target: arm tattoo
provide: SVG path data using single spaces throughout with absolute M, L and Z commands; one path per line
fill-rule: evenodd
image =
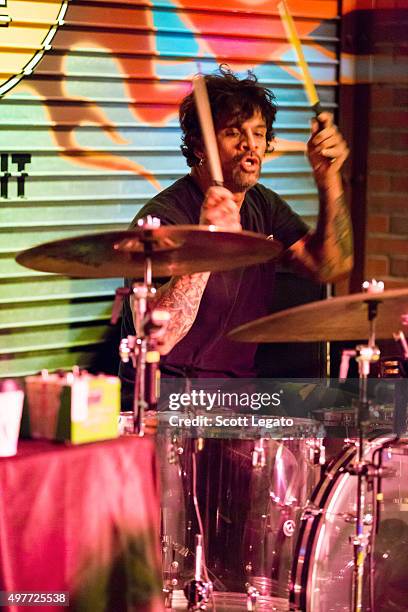
M 169 350 L 188 333 L 195 320 L 204 291 L 209 277 L 209 273 L 196 273 L 190 275 L 173 277 L 169 283 L 159 289 L 156 302 L 154 307 L 166 310 L 170 313 L 171 317 L 166 332 L 166 345 L 170 346 Z
M 352 234 L 351 225 L 349 217 L 349 213 L 346 207 L 343 196 L 341 196 L 336 200 L 337 210 L 333 220 L 333 225 L 335 241 L 344 259 L 353 255 L 353 251 Z
M 342 271 L 344 267 L 352 261 L 353 251 L 352 231 L 349 213 L 342 193 L 333 203 L 331 209 L 331 214 L 326 210 L 317 233 L 321 232 L 322 250 L 324 254 L 320 263 L 320 274 L 327 279 L 334 278 L 338 275 L 338 271 Z
M 302 273 L 320 282 L 330 282 L 348 273 L 351 269 L 353 261 L 353 245 L 351 224 L 349 214 L 343 195 L 334 198 L 323 192 L 320 196 L 320 211 L 316 230 L 308 234 L 306 238 L 293 246 L 291 253 L 291 258 L 296 268 Z

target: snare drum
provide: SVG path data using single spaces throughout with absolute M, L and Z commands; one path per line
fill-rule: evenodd
M 176 548 L 184 553 L 183 560 L 178 559 L 181 584 L 191 579 L 194 569 L 194 537 L 199 531 L 193 500 L 194 493 L 192 464 L 196 461 L 197 473 L 197 495 L 204 528 L 205 554 L 209 577 L 216 592 L 217 609 L 247 609 L 247 589 L 257 590 L 260 609 L 288 609 L 290 573 L 301 511 L 320 477 L 319 456 L 319 428 L 314 421 L 307 419 L 294 419 L 289 431 L 278 431 L 282 439 L 260 438 L 258 429 L 228 427 L 229 438 L 225 440 L 225 431 L 214 429 L 205 432 L 204 446 L 201 451 L 196 452 L 194 441 L 184 433 L 182 442 L 178 441 L 165 462 L 161 460 L 164 472 L 163 477 L 167 487 L 173 480 L 173 491 L 168 489 L 163 491 L 167 527 L 177 527 L 177 537 L 166 537 L 177 541 Z M 169 499 L 177 499 L 177 515 L 185 521 L 184 539 L 180 542 L 180 522 L 169 517 Z M 182 483 L 175 481 L 174 458 L 175 447 Z M 184 494 L 184 507 L 180 505 L 180 490 Z M 228 600 L 227 608 L 221 607 Z
M 351 599 L 353 564 L 353 547 L 349 540 L 355 533 L 357 494 L 357 477 L 346 471 L 356 459 L 357 449 L 355 443 L 349 443 L 330 463 L 323 477 L 313 493 L 303 514 L 295 552 L 291 584 L 291 602 L 294 609 L 306 612 L 330 612 L 351 610 Z M 368 489 L 366 495 L 366 529 L 371 529 L 370 523 L 377 513 L 378 531 L 375 535 L 373 561 L 374 611 L 379 612 L 402 612 L 407 610 L 408 600 L 408 441 L 399 441 L 390 436 L 383 436 L 367 442 L 365 458 L 388 469 L 394 475 L 381 478 L 380 491 L 375 480 L 373 490 Z M 365 578 L 365 600 L 363 610 L 368 610 L 368 580 L 369 564 L 367 560 Z

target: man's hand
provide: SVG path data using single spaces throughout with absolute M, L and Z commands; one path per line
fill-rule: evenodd
M 240 221 L 239 207 L 234 195 L 227 188 L 216 186 L 212 186 L 207 190 L 200 214 L 200 225 L 215 225 L 226 230 L 233 231 L 239 231 L 242 229 Z
M 318 116 L 319 122 L 324 126 L 321 130 L 317 119 L 312 119 L 311 136 L 307 144 L 308 155 L 313 170 L 318 188 L 327 188 L 337 175 L 341 168 L 349 153 L 347 145 L 338 129 L 334 124 L 332 113 L 324 112 Z
M 319 213 L 316 229 L 308 234 L 289 248 L 290 258 L 298 270 L 311 277 L 316 281 L 321 283 L 332 282 L 348 274 L 353 267 L 353 246 L 351 222 L 349 212 L 345 203 L 342 183 L 339 171 L 350 152 L 342 136 L 333 122 L 332 114 L 324 112 L 318 115 L 319 122 L 313 119 L 311 136 L 308 142 L 308 156 L 313 169 L 314 175 L 319 192 Z

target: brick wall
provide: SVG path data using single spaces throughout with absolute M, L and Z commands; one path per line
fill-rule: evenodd
M 387 2 L 378 2 L 370 20 L 370 28 L 372 84 L 370 90 L 369 128 L 367 166 L 366 223 L 364 276 L 384 280 L 387 289 L 408 286 L 408 103 L 408 2 L 399 0 L 387 0 Z

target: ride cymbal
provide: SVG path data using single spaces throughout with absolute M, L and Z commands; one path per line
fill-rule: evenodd
M 16 258 L 17 263 L 32 269 L 75 277 L 92 278 L 107 278 L 114 277 L 143 278 L 146 256 L 151 258 L 153 277 L 164 277 L 208 271 L 223 271 L 276 259 L 282 251 L 282 245 L 278 241 L 269 239 L 262 235 L 246 231 L 231 232 L 222 230 L 212 226 L 163 226 L 156 228 L 139 228 L 123 231 L 97 233 L 45 243 L 23 251 Z
M 229 332 L 228 337 L 233 340 L 247 342 L 273 342 L 278 343 L 299 342 L 357 340 L 366 338 L 369 334 L 368 313 L 368 307 L 367 302 L 374 301 L 379 303 L 375 325 L 375 334 L 378 339 L 392 338 L 392 334 L 402 327 L 402 317 L 408 316 L 408 288 L 404 288 L 375 293 L 358 293 L 310 303 L 277 312 L 240 326 Z

